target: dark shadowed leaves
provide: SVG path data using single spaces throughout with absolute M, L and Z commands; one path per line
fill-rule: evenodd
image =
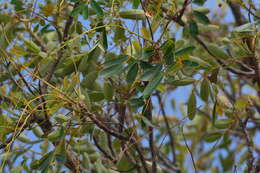
M 175 49 L 175 39 L 170 39 L 168 40 L 162 44 L 161 48 L 164 54 L 164 58 L 167 65 L 171 65 L 173 64 L 175 53 L 174 55 Z
M 159 73 L 155 76 L 154 77 L 148 84 L 144 90 L 143 93 L 143 97 L 145 98 L 149 97 L 159 84 L 162 80 L 163 79 L 163 75 L 161 72 Z
M 196 37 L 198 34 L 198 28 L 197 23 L 193 20 L 189 22 L 189 28 L 190 34 L 192 37 Z
M 196 114 L 196 103 L 197 105 L 196 100 L 195 91 L 193 90 L 190 96 L 188 101 L 187 112 L 188 116 L 190 120 L 193 120 Z
M 198 11 L 193 11 L 193 14 L 198 21 L 202 23 L 207 25 L 208 23 L 209 25 L 210 21 L 206 15 Z
M 136 63 L 132 65 L 127 74 L 126 79 L 127 82 L 130 83 L 134 82 L 135 79 L 138 73 L 139 67 L 140 66 Z
M 91 6 L 99 17 L 102 17 L 104 15 L 103 10 L 100 6 L 95 0 L 91 0 L 90 4 Z
M 198 5 L 202 6 L 207 0 L 193 0 L 193 3 Z

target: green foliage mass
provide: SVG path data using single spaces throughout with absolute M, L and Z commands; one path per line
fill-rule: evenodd
M 0 172 L 44 172 L 48 173 L 71 172 L 115 173 L 120 172 L 142 173 L 229 172 L 243 172 L 253 173 L 260 172 L 259 164 L 260 160 L 259 138 L 260 120 L 260 10 L 257 1 L 228 0 L 224 1 L 196 0 L 129 0 L 42 0 L 38 1 L 18 0 L 0 1 L 0 163 Z

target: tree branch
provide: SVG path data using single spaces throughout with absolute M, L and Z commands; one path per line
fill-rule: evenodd
M 175 152 L 176 149 L 175 148 L 174 137 L 171 130 L 166 114 L 163 104 L 161 97 L 158 91 L 156 94 L 159 104 L 160 108 L 162 112 L 163 117 L 166 127 L 166 129 L 170 139 L 171 148 L 172 152 L 172 161 L 175 166 L 177 166 L 176 153 L 175 154 L 176 150 Z

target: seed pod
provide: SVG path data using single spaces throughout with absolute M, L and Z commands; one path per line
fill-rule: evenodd
M 129 9 L 131 10 L 126 10 L 119 12 L 119 16 L 126 19 L 140 20 L 144 20 L 145 18 L 145 14 L 144 10 L 134 9 Z

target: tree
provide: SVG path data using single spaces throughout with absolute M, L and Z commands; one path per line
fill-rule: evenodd
M 134 0 L 128 1 L 120 0 L 44 0 L 38 1 L 12 0 L 1 2 L 0 21 L 0 55 L 1 59 L 0 70 L 0 126 L 1 172 L 128 172 L 150 173 L 163 172 L 244 172 L 254 173 L 259 172 L 260 150 L 258 142 L 260 125 L 259 115 L 260 111 L 260 38 L 259 25 L 260 13 L 259 4 L 255 1 L 229 0 L 225 1 L 187 0 L 164 1 L 160 0 Z

